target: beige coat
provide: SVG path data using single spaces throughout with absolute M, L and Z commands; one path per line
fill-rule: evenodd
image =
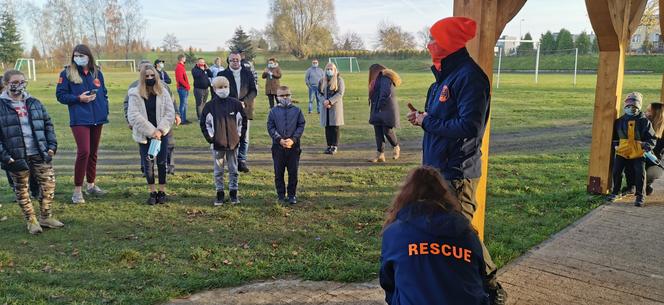
M 319 84 L 319 88 L 318 97 L 321 102 L 320 123 L 321 127 L 332 126 L 340 126 L 344 125 L 343 95 L 345 94 L 345 85 L 342 77 L 338 76 L 338 91 L 333 91 L 328 88 L 323 92 L 322 82 L 327 81 L 326 77 L 323 78 Z M 322 104 L 325 100 L 329 100 L 332 106 L 332 107 L 328 109 L 322 106 Z M 329 117 L 329 123 L 328 120 L 328 115 Z
M 148 143 L 147 139 L 151 137 L 157 129 L 161 131 L 164 136 L 169 133 L 175 119 L 175 113 L 173 103 L 165 87 L 162 95 L 157 96 L 156 103 L 156 114 L 158 126 L 155 128 L 148 120 L 147 111 L 145 105 L 145 101 L 139 94 L 138 88 L 133 88 L 128 91 L 129 100 L 128 105 L 128 112 L 127 114 L 129 123 L 132 127 L 132 134 L 133 138 L 137 143 L 144 144 Z
M 263 72 L 262 77 L 264 79 L 266 79 L 265 84 L 265 94 L 268 95 L 275 95 L 277 94 L 277 90 L 280 86 L 281 71 L 279 67 L 278 66 L 275 68 L 268 68 L 268 71 L 272 72 L 272 79 L 267 72 Z

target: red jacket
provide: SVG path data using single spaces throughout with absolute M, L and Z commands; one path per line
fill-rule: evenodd
M 183 88 L 187 90 L 188 91 L 190 90 L 190 86 L 187 74 L 186 73 L 185 65 L 184 64 L 179 62 L 176 66 L 175 71 L 175 76 L 177 85 L 177 89 Z

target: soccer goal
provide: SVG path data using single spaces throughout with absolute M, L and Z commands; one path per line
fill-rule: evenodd
M 360 69 L 358 61 L 356 57 L 329 57 L 328 62 L 334 63 L 339 71 L 348 71 L 351 73 L 356 72 L 360 72 Z M 348 68 L 348 70 L 345 69 Z
M 101 63 L 127 63 L 132 72 L 136 72 L 136 64 L 135 60 L 131 59 L 98 59 L 95 64 L 103 68 Z
M 35 60 L 31 58 L 20 58 L 16 61 L 14 69 L 19 71 L 23 68 L 27 69 L 28 79 L 35 81 L 37 80 L 36 75 L 36 67 Z

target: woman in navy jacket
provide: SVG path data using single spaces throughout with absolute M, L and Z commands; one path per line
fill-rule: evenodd
M 72 53 L 71 62 L 60 74 L 56 91 L 56 97 L 59 102 L 68 106 L 70 118 L 70 126 L 77 145 L 77 155 L 74 170 L 75 189 L 72 198 L 72 203 L 85 203 L 81 190 L 85 176 L 87 179 L 87 195 L 101 195 L 105 193 L 95 184 L 97 155 L 103 125 L 108 123 L 108 117 L 109 109 L 107 91 L 102 73 L 96 65 L 91 50 L 86 45 L 80 44 L 75 47 Z
M 424 166 L 412 170 L 390 208 L 383 230 L 380 277 L 380 283 L 386 294 L 386 302 L 390 305 L 430 305 L 459 304 L 472 305 L 489 304 L 489 295 L 484 279 L 486 277 L 481 245 L 477 234 L 466 217 L 461 214 L 461 207 L 455 195 L 448 190 L 440 174 L 436 169 Z

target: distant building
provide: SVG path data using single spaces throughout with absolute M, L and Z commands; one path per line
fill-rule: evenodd
M 630 43 L 630 49 L 632 52 L 643 53 L 643 45 L 646 40 L 651 42 L 653 45 L 653 52 L 661 51 L 664 47 L 662 44 L 661 34 L 661 30 L 659 26 L 653 26 L 647 29 L 645 26 L 639 26 L 632 36 Z M 656 18 L 659 20 L 659 17 Z
M 519 44 L 518 39 L 518 37 L 504 35 L 500 37 L 500 38 L 496 45 L 496 47 L 500 48 L 500 50 L 503 50 L 503 55 L 515 55 Z

